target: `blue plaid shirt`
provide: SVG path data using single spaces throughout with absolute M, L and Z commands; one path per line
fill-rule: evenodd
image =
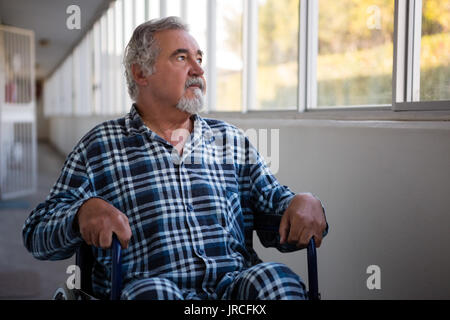
M 61 174 L 46 200 L 35 208 L 26 221 L 23 230 L 24 245 L 36 258 L 55 260 L 69 258 L 83 241 L 74 221 L 77 211 L 84 202 L 93 197 L 103 198 L 128 216 L 132 234 L 128 249 L 123 251 L 123 266 L 124 284 L 135 279 L 155 276 L 168 278 L 181 288 L 211 294 L 222 279 L 260 262 L 252 247 L 251 230 L 254 216 L 269 213 L 282 215 L 294 194 L 288 187 L 280 185 L 256 150 L 241 130 L 222 121 L 202 118 L 193 114 L 194 128 L 180 156 L 174 147 L 145 126 L 134 104 L 125 117 L 100 124 L 85 135 L 66 159 Z M 101 296 L 109 295 L 110 281 L 111 250 L 92 247 L 95 259 L 93 274 L 93 290 Z M 259 236 L 264 245 L 280 246 L 274 239 L 263 239 Z

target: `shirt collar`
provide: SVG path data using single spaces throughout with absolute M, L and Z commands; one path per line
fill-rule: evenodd
M 132 135 L 135 134 L 141 134 L 148 130 L 138 112 L 135 104 L 133 103 L 130 110 L 125 119 L 125 125 L 128 130 Z
M 212 130 L 206 121 L 201 117 L 197 114 L 193 114 L 191 117 L 194 123 L 194 127 L 191 136 L 191 143 L 193 146 L 192 150 L 197 144 L 203 140 L 206 143 L 210 143 L 215 140 Z M 138 134 L 151 134 L 151 138 L 155 139 L 158 136 L 146 126 L 143 121 L 138 111 L 135 103 L 133 103 L 129 112 L 125 119 L 125 125 L 127 129 L 131 135 Z M 163 142 L 167 143 L 168 142 L 161 138 Z

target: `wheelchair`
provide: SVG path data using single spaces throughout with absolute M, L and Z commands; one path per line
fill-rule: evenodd
M 65 283 L 56 290 L 53 296 L 53 300 L 98 300 L 93 294 L 91 278 L 94 261 L 94 257 L 90 246 L 84 243 L 76 250 L 76 264 L 79 268 L 81 277 L 80 282 L 80 289 L 69 289 Z M 115 235 L 113 235 L 112 248 L 111 292 L 109 300 L 120 300 L 122 283 L 121 246 L 119 241 Z M 317 253 L 314 238 L 313 236 L 308 243 L 307 250 L 308 278 L 308 300 L 320 300 L 321 296 L 318 289 Z M 263 215 L 258 217 L 254 216 L 253 229 L 246 235 L 252 236 L 254 230 L 259 234 L 269 234 L 274 237 L 279 241 L 279 236 L 278 231 L 281 220 L 281 216 L 277 215 Z M 282 252 L 292 252 L 302 250 L 291 244 L 284 244 Z

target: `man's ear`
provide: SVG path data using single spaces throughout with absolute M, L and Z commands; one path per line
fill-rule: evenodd
M 144 86 L 145 86 L 149 83 L 148 82 L 144 73 L 141 67 L 137 64 L 132 64 L 131 69 L 134 81 L 139 85 Z

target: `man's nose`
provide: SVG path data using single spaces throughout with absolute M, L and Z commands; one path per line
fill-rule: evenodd
M 189 75 L 192 76 L 202 76 L 204 73 L 204 71 L 202 67 L 198 62 L 194 60 L 194 61 L 191 62 L 191 67 L 189 71 Z

